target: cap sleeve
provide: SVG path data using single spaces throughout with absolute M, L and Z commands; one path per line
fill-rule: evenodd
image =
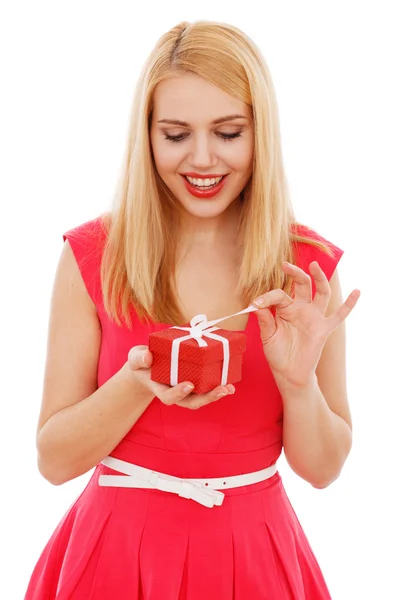
M 295 233 L 315 241 L 321 242 L 329 248 L 331 253 L 329 254 L 315 246 L 304 242 L 299 242 L 295 243 L 295 263 L 309 275 L 309 266 L 312 261 L 317 261 L 325 274 L 328 280 L 330 280 L 344 252 L 343 250 L 325 238 L 315 231 L 305 226 L 297 225 L 294 229 Z M 315 294 L 315 285 L 312 281 L 313 295 Z
M 85 285 L 89 295 L 97 308 L 103 307 L 101 284 L 100 269 L 102 256 L 106 239 L 106 230 L 102 216 L 98 218 L 84 223 L 64 233 L 63 238 L 64 241 L 68 240 L 77 263 Z

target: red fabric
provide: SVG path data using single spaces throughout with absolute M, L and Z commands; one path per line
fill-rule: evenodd
M 202 347 L 193 339 L 182 341 L 179 347 L 178 376 L 178 382 L 189 381 L 193 383 L 194 387 L 193 393 L 205 393 L 214 389 L 221 384 L 223 361 L 223 346 L 221 341 L 203 336 L 208 346 Z M 149 335 L 149 349 L 153 355 L 153 361 L 151 371 L 151 380 L 170 385 L 171 359 L 172 340 L 188 335 L 188 331 L 173 328 L 169 328 Z M 246 336 L 242 333 L 219 329 L 214 333 L 227 339 L 229 343 L 230 358 L 227 379 L 227 383 L 235 383 L 241 381 L 242 369 L 242 356 L 246 346 Z
M 98 485 L 98 474 L 115 472 L 98 464 L 88 485 L 62 518 L 39 558 L 31 577 L 25 600 L 192 600 L 328 600 L 330 595 L 314 554 L 286 494 L 279 472 L 265 482 L 227 491 L 222 506 L 210 509 L 176 495 L 150 490 L 102 487 Z M 179 477 L 199 478 L 229 476 L 261 469 L 277 461 L 282 449 L 282 401 L 263 353 L 256 316 L 251 312 L 246 327 L 247 349 L 243 356 L 242 380 L 236 384 L 236 393 L 195 411 L 175 406 L 166 406 L 156 398 L 111 454 L 118 458 Z M 132 346 L 148 343 L 150 333 L 165 329 L 169 324 L 144 324 L 133 314 L 133 329 L 119 327 L 106 316 L 102 302 L 99 269 L 104 231 L 97 219 L 66 233 L 90 296 L 96 304 L 102 328 L 102 339 L 98 369 L 98 384 L 102 385 L 122 367 Z M 331 276 L 342 253 L 337 247 L 332 257 L 302 243 L 297 247 L 297 262 L 305 269 L 312 260 L 318 260 L 327 276 Z
M 332 255 L 326 253 L 309 244 L 300 243 L 295 246 L 295 263 L 300 267 L 308 274 L 310 274 L 309 269 L 310 262 L 317 261 L 329 280 L 331 277 L 339 261 L 343 254 L 343 250 L 336 246 L 313 230 L 303 225 L 296 225 L 293 229 L 300 235 L 315 241 L 324 243 L 330 250 Z M 315 285 L 313 280 L 312 285 L 313 297 L 315 294 Z

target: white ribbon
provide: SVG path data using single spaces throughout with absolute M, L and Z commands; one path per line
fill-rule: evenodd
M 200 347 L 204 347 L 208 345 L 203 336 L 220 341 L 223 345 L 223 363 L 221 381 L 221 385 L 225 385 L 227 382 L 230 354 L 229 347 L 229 343 L 227 339 L 212 332 L 221 328 L 214 327 L 214 325 L 231 317 L 256 311 L 258 308 L 254 306 L 249 306 L 248 308 L 233 314 L 211 321 L 207 321 L 206 315 L 200 314 L 193 317 L 190 322 L 190 327 L 182 327 L 176 326 L 172 328 L 188 331 L 188 335 L 176 339 L 172 341 L 171 358 L 170 381 L 171 386 L 177 385 L 178 381 L 179 347 L 182 342 L 194 338 Z

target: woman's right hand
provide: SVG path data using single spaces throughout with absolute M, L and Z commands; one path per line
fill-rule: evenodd
M 131 371 L 137 381 L 138 381 L 163 403 L 167 405 L 176 405 L 194 410 L 198 409 L 227 395 L 235 393 L 235 389 L 232 384 L 220 385 L 210 392 L 203 394 L 193 394 L 191 393 L 194 388 L 193 384 L 189 381 L 182 382 L 173 387 L 155 382 L 151 380 L 150 368 L 152 364 L 153 357 L 147 346 L 139 345 L 141 346 L 135 346 L 129 351 L 128 358 L 128 364 Z

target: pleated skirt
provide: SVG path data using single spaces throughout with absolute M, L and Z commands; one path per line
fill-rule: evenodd
M 284 489 L 279 472 L 265 482 L 225 491 L 223 506 L 210 508 L 170 493 L 143 489 L 99 487 L 98 474 L 114 472 L 100 464 L 83 492 L 66 513 L 43 550 L 31 577 L 25 600 L 205 600 L 327 600 L 331 597 L 316 559 Z

